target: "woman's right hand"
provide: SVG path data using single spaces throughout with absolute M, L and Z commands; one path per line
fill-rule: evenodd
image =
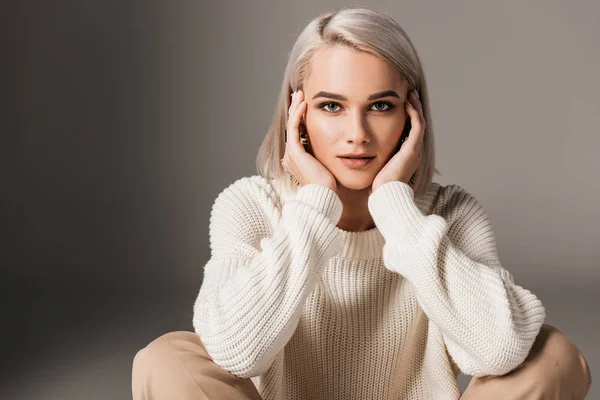
M 302 116 L 304 115 L 307 104 L 304 100 L 304 93 L 300 90 L 294 93 L 288 113 L 289 115 L 287 125 L 287 139 L 284 157 L 281 161 L 285 170 L 298 180 L 301 186 L 313 183 L 321 184 L 329 188 L 338 193 L 338 183 L 336 179 L 329 170 L 314 157 L 305 150 L 300 140 L 300 132 L 299 128 Z

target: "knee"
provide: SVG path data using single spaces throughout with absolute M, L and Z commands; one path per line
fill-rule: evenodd
M 573 374 L 580 375 L 589 392 L 591 385 L 591 375 L 588 363 L 580 350 L 570 339 L 566 334 L 555 327 L 544 323 L 536 340 L 541 342 L 543 349 L 540 353 L 551 362 L 543 364 L 556 368 L 561 376 L 566 376 L 573 377 Z
M 174 343 L 188 342 L 199 343 L 200 341 L 198 336 L 196 333 L 189 331 L 171 331 L 173 332 L 168 332 L 156 338 L 149 343 L 145 348 L 152 348 L 153 350 L 157 350 L 157 352 L 168 352 L 175 347 L 172 347 Z
M 133 360 L 132 369 L 132 374 L 134 378 L 143 379 L 149 375 L 151 371 L 159 370 L 170 363 L 174 358 L 175 347 L 173 347 L 173 343 L 189 342 L 198 341 L 200 340 L 194 332 L 182 331 L 174 331 L 163 334 L 150 342 L 150 343 L 136 353 Z
M 198 354 L 202 356 L 203 350 L 199 336 L 193 332 L 181 331 L 175 331 L 161 335 L 136 353 L 133 360 L 131 382 L 132 395 L 134 400 L 166 398 L 208 398 L 200 396 L 198 385 L 184 364 L 184 360 L 189 359 Z
M 539 343 L 544 347 L 544 353 L 558 359 L 567 360 L 578 359 L 582 357 L 582 353 L 566 334 L 557 328 L 551 325 L 543 324 L 536 341 L 540 341 L 543 343 Z

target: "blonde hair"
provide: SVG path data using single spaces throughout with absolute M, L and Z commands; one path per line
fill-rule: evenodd
M 285 152 L 284 131 L 286 127 L 292 92 L 302 89 L 305 81 L 309 77 L 312 58 L 316 51 L 323 47 L 344 46 L 369 53 L 389 62 L 397 68 L 407 85 L 408 94 L 415 88 L 419 95 L 426 123 L 421 164 L 409 181 L 416 198 L 425 194 L 433 178 L 433 173 L 439 173 L 435 167 L 434 138 L 425 76 L 417 52 L 404 30 L 391 18 L 380 12 L 357 6 L 348 6 L 343 8 L 321 14 L 307 25 L 296 40 L 288 60 L 279 97 L 269 129 L 260 147 L 256 161 L 258 173 L 268 180 L 275 179 L 287 190 L 295 192 L 299 187 L 286 172 L 280 162 Z

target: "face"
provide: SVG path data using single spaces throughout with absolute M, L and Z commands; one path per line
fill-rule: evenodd
M 349 189 L 360 190 L 370 187 L 376 175 L 395 153 L 406 121 L 408 117 L 404 106 L 407 96 L 407 88 L 397 69 L 389 63 L 374 55 L 346 48 L 321 49 L 313 56 L 311 72 L 303 87 L 307 107 L 305 117 L 305 123 L 313 156 L 331 172 L 341 185 Z M 347 153 L 366 153 L 375 157 L 366 166 L 359 168 L 351 168 L 345 165 L 339 156 Z M 373 94 L 385 92 L 373 99 Z

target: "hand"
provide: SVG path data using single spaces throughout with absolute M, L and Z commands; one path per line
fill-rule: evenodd
M 314 157 L 306 151 L 300 141 L 299 127 L 301 119 L 305 112 L 307 104 L 304 100 L 304 93 L 300 90 L 293 94 L 292 101 L 289 110 L 289 116 L 287 124 L 287 139 L 285 153 L 281 162 L 284 169 L 289 173 L 303 186 L 312 183 L 317 183 L 328 187 L 338 193 L 338 183 L 336 179 L 327 168 Z
M 418 168 L 421 162 L 422 154 L 423 139 L 426 126 L 421 103 L 417 96 L 415 95 L 416 91 L 412 91 L 405 103 L 405 107 L 411 123 L 411 129 L 408 137 L 401 146 L 399 151 L 394 155 L 378 173 L 373 182 L 370 193 L 376 190 L 376 188 L 390 181 L 401 181 L 408 184 L 409 180 Z

